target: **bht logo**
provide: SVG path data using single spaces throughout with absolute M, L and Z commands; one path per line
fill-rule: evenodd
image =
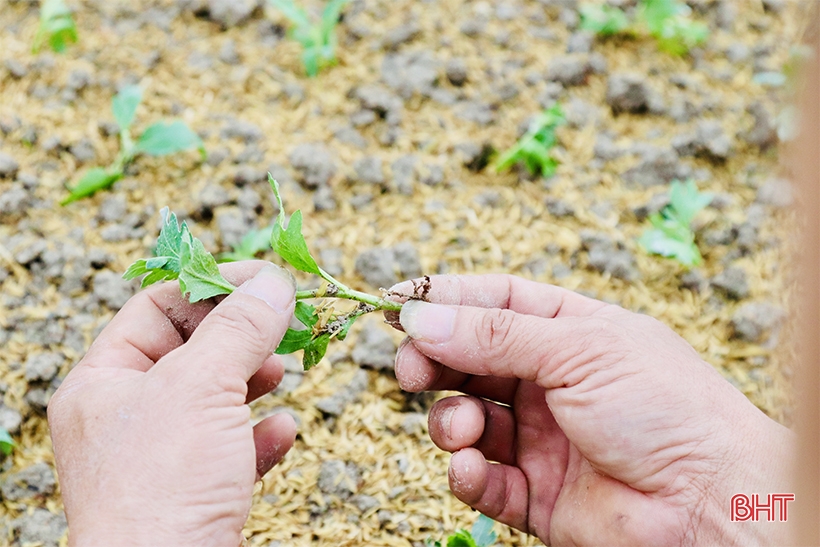
M 736 494 L 731 499 L 731 521 L 751 521 L 756 522 L 762 520 L 769 522 L 786 522 L 788 519 L 788 502 L 795 500 L 795 494 L 769 494 L 766 498 L 762 499 L 756 494 L 752 494 L 751 497 L 744 494 Z

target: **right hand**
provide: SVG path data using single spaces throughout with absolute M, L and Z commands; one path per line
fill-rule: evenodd
M 784 525 L 730 522 L 730 497 L 736 493 L 787 492 L 783 470 L 793 442 L 790 432 L 764 415 L 712 368 L 683 339 L 659 321 L 566 290 L 510 276 L 433 276 L 427 302 L 415 300 L 405 303 L 398 320 L 409 337 L 399 349 L 395 372 L 403 390 L 456 390 L 465 395 L 445 398 L 434 405 L 429 416 L 430 436 L 439 447 L 453 453 L 449 474 L 451 490 L 459 499 L 488 516 L 536 536 L 549 545 L 656 545 L 758 543 L 780 540 Z M 408 282 L 392 288 L 392 293 L 413 294 Z

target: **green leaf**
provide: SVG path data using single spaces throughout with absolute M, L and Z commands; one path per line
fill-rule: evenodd
M 40 16 L 40 23 L 34 41 L 32 50 L 36 54 L 47 41 L 53 51 L 60 53 L 66 49 L 68 44 L 77 42 L 78 37 L 76 28 L 71 11 L 62 0 L 44 0 L 41 7 Z
M 163 156 L 187 150 L 199 149 L 205 158 L 206 154 L 201 139 L 183 122 L 179 120 L 169 122 L 162 121 L 149 126 L 137 140 L 135 149 L 137 153 L 143 153 L 154 156 Z
M 114 117 L 121 131 L 127 131 L 131 126 L 134 120 L 137 109 L 142 99 L 142 89 L 136 85 L 130 85 L 121 89 L 112 99 L 112 109 Z
M 293 267 L 303 272 L 321 275 L 319 267 L 309 251 L 304 237 L 301 232 L 302 224 L 302 218 L 301 211 L 296 211 L 291 217 L 286 228 L 285 225 L 285 212 L 278 184 L 269 173 L 269 180 L 279 207 L 279 212 L 271 237 L 271 246 L 274 251 Z
M 710 193 L 699 193 L 695 183 L 691 178 L 682 184 L 678 181 L 671 182 L 670 197 L 670 206 L 673 212 L 674 217 L 678 219 L 680 223 L 688 227 L 694 219 L 698 212 L 710 204 L 714 196 Z
M 73 187 L 69 188 L 69 195 L 61 201 L 61 205 L 65 205 L 86 197 L 90 196 L 99 190 L 107 188 L 112 185 L 123 176 L 121 172 L 117 171 L 109 171 L 108 169 L 96 167 L 88 170 L 78 182 Z
M 464 530 L 459 530 L 447 538 L 447 547 L 477 547 L 477 546 L 471 535 L 468 531 Z
M 178 279 L 180 271 L 180 261 L 183 238 L 189 237 L 187 226 L 184 222 L 180 225 L 175 214 L 166 207 L 161 210 L 163 223 L 154 252 L 155 256 L 151 258 L 138 260 L 131 265 L 122 277 L 129 280 L 142 275 L 146 275 L 141 284 L 143 288 L 159 281 Z
M 4 428 L 0 427 L 0 450 L 6 457 L 11 453 L 15 443 L 9 432 Z
M 189 295 L 189 302 L 194 303 L 223 294 L 230 294 L 236 288 L 221 276 L 216 261 L 212 255 L 206 251 L 201 241 L 193 237 L 187 229 L 183 235 L 181 250 L 179 280 L 181 292 Z
M 687 266 L 698 265 L 701 261 L 701 257 L 698 249 L 694 242 L 682 240 L 671 237 L 665 231 L 658 229 L 649 229 L 639 240 L 639 244 L 648 252 L 675 259 Z
M 311 342 L 304 348 L 303 363 L 303 368 L 306 371 L 319 363 L 326 353 L 328 345 L 330 339 L 330 335 L 325 333 L 311 340 Z
M 308 27 L 311 25 L 306 11 L 294 3 L 293 0 L 268 0 L 271 6 L 280 11 L 290 22 L 298 27 Z
M 496 164 L 496 171 L 501 171 L 508 168 L 517 163 L 522 163 L 533 176 L 539 174 L 547 178 L 554 174 L 559 163 L 550 153 L 557 141 L 555 130 L 566 122 L 561 106 L 557 104 L 543 112 L 531 122 L 527 132 L 517 143 L 500 157 Z
M 481 514 L 473 525 L 471 532 L 472 537 L 478 547 L 491 547 L 495 542 L 497 538 L 497 534 L 493 530 L 495 521 L 485 515 Z
M 620 9 L 616 7 L 607 5 L 589 5 L 581 7 L 581 28 L 603 36 L 609 36 L 617 34 L 623 31 L 629 26 L 629 22 L 625 13 Z
M 260 253 L 270 249 L 270 241 L 273 230 L 273 225 L 259 230 L 250 230 L 242 239 L 238 244 L 234 246 L 231 252 L 221 254 L 218 258 L 220 262 L 228 262 L 254 259 Z
M 297 330 L 289 328 L 286 332 L 278 347 L 276 348 L 275 353 L 280 355 L 293 353 L 298 350 L 306 349 L 312 342 L 312 332 L 309 328 L 302 330 Z
M 313 327 L 318 321 L 318 317 L 314 306 L 305 303 L 301 301 L 297 301 L 295 308 L 294 315 L 302 324 L 309 328 Z
M 355 322 L 360 316 L 356 316 L 354 315 L 347 320 L 340 331 L 335 336 L 337 340 L 343 341 L 349 333 L 351 328 Z

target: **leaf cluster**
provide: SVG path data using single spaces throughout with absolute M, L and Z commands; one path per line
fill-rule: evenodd
M 426 543 L 427 547 L 491 547 L 495 542 L 498 536 L 492 531 L 495 521 L 484 515 L 480 515 L 470 531 L 462 530 L 458 530 L 447 538 L 446 542 L 427 540 Z
M 639 244 L 649 252 L 678 260 L 682 264 L 688 267 L 700 264 L 702 258 L 695 241 L 695 237 L 691 224 L 698 212 L 704 208 L 712 201 L 713 197 L 712 193 L 700 193 L 692 179 L 683 183 L 672 181 L 670 192 L 670 203 L 659 213 L 655 213 L 648 218 L 653 228 L 648 229 L 639 240 Z
M 231 259 L 252 258 L 257 252 L 264 250 L 261 239 L 267 237 L 271 248 L 291 266 L 301 271 L 319 276 L 324 280 L 319 289 L 296 291 L 297 302 L 294 315 L 303 328 L 288 328 L 276 352 L 282 355 L 303 350 L 303 365 L 306 371 L 317 364 L 324 356 L 331 338 L 343 340 L 356 320 L 363 315 L 379 309 L 398 311 L 401 304 L 353 290 L 336 280 L 320 267 L 310 252 L 302 232 L 302 212 L 297 210 L 287 220 L 278 184 L 269 173 L 269 181 L 279 208 L 277 219 L 273 226 L 247 235 L 233 253 L 229 253 Z M 219 295 L 229 294 L 236 288 L 220 274 L 216 260 L 192 234 L 185 222 L 180 223 L 175 215 L 166 208 L 162 210 L 163 223 L 152 258 L 136 260 L 122 276 L 129 280 L 143 275 L 142 288 L 160 281 L 178 280 L 181 292 L 193 303 Z M 338 311 L 325 300 L 317 307 L 301 301 L 325 297 L 341 298 L 356 301 L 356 306 L 348 311 Z
M 70 43 L 76 43 L 78 39 L 78 34 L 72 13 L 63 0 L 43 0 L 40 12 L 40 22 L 33 42 L 32 52 L 37 54 L 46 42 L 51 50 L 58 53 L 64 52 Z
M 557 104 L 539 115 L 532 121 L 526 133 L 518 140 L 516 144 L 501 155 L 496 164 L 496 170 L 500 172 L 519 163 L 523 164 L 531 175 L 552 176 L 555 172 L 559 163 L 550 153 L 557 142 L 556 129 L 565 123 L 565 118 L 561 106 Z
M 313 20 L 304 8 L 300 7 L 292 0 L 269 0 L 270 5 L 281 13 L 291 24 L 289 35 L 303 46 L 302 60 L 307 75 L 314 78 L 321 69 L 337 64 L 336 51 L 337 40 L 335 30 L 340 18 L 342 9 L 350 0 L 330 0 L 326 5 L 318 21 Z
M 691 8 L 679 0 L 640 0 L 634 22 L 630 22 L 629 17 L 622 9 L 607 5 L 586 5 L 581 8 L 581 28 L 591 31 L 603 36 L 610 36 L 618 34 L 637 35 L 646 33 L 655 38 L 659 49 L 673 55 L 684 55 L 692 48 L 705 42 L 709 34 L 708 27 L 691 19 Z
M 113 163 L 107 167 L 94 167 L 85 172 L 76 184 L 69 189 L 69 195 L 60 202 L 65 205 L 91 195 L 98 191 L 109 187 L 124 176 L 125 169 L 138 155 L 163 156 L 189 150 L 198 149 L 204 160 L 206 153 L 202 140 L 185 123 L 179 120 L 156 122 L 145 129 L 135 141 L 132 137 L 130 130 L 135 118 L 137 109 L 142 100 L 142 90 L 139 86 L 131 85 L 123 88 L 112 100 L 112 113 L 119 129 L 120 143 L 120 151 Z

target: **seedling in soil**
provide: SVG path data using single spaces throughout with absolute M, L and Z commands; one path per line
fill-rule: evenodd
M 109 187 L 124 176 L 125 168 L 140 155 L 163 156 L 198 148 L 204 160 L 207 156 L 201 139 L 185 123 L 179 120 L 157 122 L 146 128 L 136 141 L 131 137 L 130 129 L 135 117 L 137 108 L 142 100 L 142 91 L 140 87 L 133 85 L 123 88 L 112 100 L 112 111 L 120 132 L 120 151 L 112 164 L 105 168 L 97 167 L 88 170 L 74 186 L 68 189 L 70 194 L 60 202 L 65 205 L 91 195 L 98 191 Z
M 677 181 L 672 182 L 670 193 L 670 203 L 659 213 L 655 213 L 648 218 L 653 227 L 647 230 L 639 240 L 639 244 L 649 252 L 678 260 L 682 264 L 688 267 L 699 264 L 702 260 L 691 225 L 697 213 L 712 201 L 713 195 L 709 193 L 699 193 L 694 182 L 690 179 L 684 183 Z
M 4 428 L 0 427 L 0 451 L 4 456 L 8 456 L 11 452 L 15 444 L 9 432 Z
M 519 163 L 523 164 L 531 175 L 540 175 L 544 177 L 548 177 L 554 174 L 559 163 L 550 153 L 557 141 L 555 130 L 566 122 L 561 106 L 557 104 L 542 113 L 532 121 L 526 134 L 520 138 L 516 144 L 502 155 L 497 162 L 496 168 L 499 172 Z
M 426 542 L 427 547 L 491 547 L 495 542 L 498 536 L 492 530 L 495 523 L 492 519 L 484 515 L 480 515 L 478 519 L 474 524 L 471 531 L 461 529 L 449 536 L 445 543 L 428 539 Z
M 659 49 L 668 53 L 676 55 L 686 54 L 690 49 L 705 42 L 709 33 L 705 25 L 694 21 L 690 18 L 691 10 L 686 4 L 677 0 L 640 0 L 637 10 L 636 22 L 631 23 L 625 12 L 619 8 L 606 5 L 589 5 L 581 8 L 581 27 L 603 36 L 622 34 L 629 36 L 648 34 L 655 38 Z
M 231 252 L 223 253 L 218 256 L 218 262 L 221 263 L 256 259 L 262 253 L 271 249 L 270 241 L 273 230 L 273 225 L 265 228 L 250 230 L 242 239 L 238 244 L 234 245 Z
M 306 371 L 317 364 L 325 354 L 331 339 L 343 340 L 356 320 L 363 315 L 377 310 L 399 311 L 402 304 L 386 299 L 387 293 L 380 297 L 353 290 L 333 277 L 320 267 L 311 254 L 302 233 L 302 213 L 298 209 L 287 222 L 278 184 L 269 173 L 269 180 L 279 207 L 279 213 L 270 235 L 270 246 L 284 261 L 297 270 L 319 276 L 322 280 L 320 287 L 312 290 L 297 290 L 295 316 L 305 329 L 288 329 L 275 353 L 282 354 L 303 350 L 303 366 Z M 230 293 L 236 288 L 221 276 L 215 259 L 204 247 L 201 241 L 193 236 L 185 222 L 179 223 L 176 216 L 165 207 L 162 211 L 163 223 L 152 258 L 138 260 L 129 267 L 123 277 L 129 280 L 143 275 L 142 287 L 161 281 L 178 280 L 182 294 L 192 303 Z M 411 295 L 394 295 L 423 300 L 429 288 L 429 280 L 425 280 Z M 340 299 L 356 302 L 355 307 L 345 310 L 334 308 Z M 307 304 L 304 299 L 327 299 L 317 306 Z
M 326 5 L 319 21 L 313 21 L 305 9 L 300 7 L 292 0 L 269 0 L 271 6 L 280 11 L 291 23 L 289 34 L 303 46 L 302 60 L 307 75 L 314 78 L 322 68 L 335 65 L 337 61 L 335 53 L 337 41 L 335 29 L 340 17 L 342 8 L 350 0 L 330 0 Z
M 43 0 L 40 12 L 40 23 L 34 41 L 32 52 L 37 54 L 46 42 L 54 52 L 61 53 L 65 51 L 70 43 L 76 43 L 78 39 L 77 29 L 71 11 L 63 0 Z
M 582 6 L 581 10 L 581 28 L 602 36 L 612 36 L 626 31 L 630 24 L 626 14 L 619 8 L 605 4 L 603 5 L 592 5 Z

